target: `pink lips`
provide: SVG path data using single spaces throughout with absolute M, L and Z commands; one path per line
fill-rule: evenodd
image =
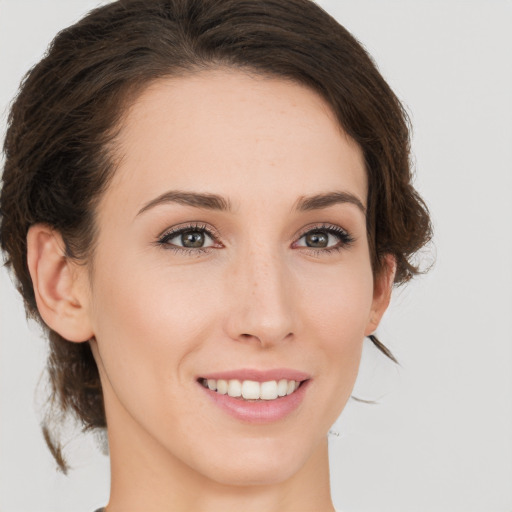
M 259 424 L 275 422 L 283 419 L 299 407 L 311 382 L 309 374 L 289 369 L 260 370 L 248 369 L 242 369 L 233 371 L 213 373 L 198 377 L 198 385 L 208 398 L 225 412 L 238 420 L 250 423 Z M 237 379 L 241 381 L 246 380 L 252 380 L 260 382 L 283 379 L 301 381 L 299 388 L 292 394 L 272 400 L 247 401 L 241 398 L 236 398 L 221 394 L 204 387 L 199 379 L 222 379 L 226 380 Z
M 278 381 L 282 379 L 300 381 L 308 380 L 311 376 L 307 373 L 285 368 L 281 368 L 279 369 L 266 370 L 246 369 L 242 369 L 197 376 L 198 378 L 211 379 L 222 379 L 226 380 L 237 379 L 241 381 L 246 380 L 251 380 L 259 382 L 262 382 L 274 380 Z

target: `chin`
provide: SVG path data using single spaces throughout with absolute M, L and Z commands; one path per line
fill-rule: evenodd
M 257 467 L 251 466 L 248 460 L 247 464 L 239 465 L 232 467 L 228 464 L 222 468 L 217 468 L 212 472 L 211 479 L 217 483 L 222 485 L 233 486 L 270 486 L 279 484 L 289 479 L 299 471 L 302 465 L 298 464 L 289 465 L 281 464 L 272 466 L 268 464 Z
M 277 439 L 267 440 L 263 444 L 257 443 L 251 449 L 246 446 L 238 449 L 234 446 L 229 450 L 222 449 L 217 452 L 201 459 L 200 466 L 195 468 L 209 479 L 221 485 L 240 486 L 277 485 L 291 478 L 303 468 L 312 454 L 312 450 L 307 450 L 307 443 L 287 443 Z

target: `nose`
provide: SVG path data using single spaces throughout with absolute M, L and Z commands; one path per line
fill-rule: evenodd
M 298 317 L 296 309 L 296 301 L 297 295 L 294 291 L 292 275 L 283 258 L 278 256 L 277 251 L 257 249 L 247 252 L 237 260 L 229 270 L 229 275 L 226 281 L 231 299 L 231 306 L 227 312 L 227 332 L 230 338 L 240 341 L 256 341 L 263 347 L 270 347 L 285 340 L 289 340 L 293 338 L 297 330 Z

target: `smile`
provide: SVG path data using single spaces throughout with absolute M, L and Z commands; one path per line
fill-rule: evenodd
M 265 401 L 275 400 L 292 394 L 300 387 L 300 381 L 284 379 L 261 382 L 251 380 L 225 379 L 207 379 L 203 378 L 199 380 L 202 385 L 210 390 L 222 395 L 227 395 L 233 398 L 239 398 L 245 400 L 267 400 Z
M 263 370 L 245 368 L 206 374 L 196 377 L 198 386 L 204 397 L 225 413 L 239 421 L 255 424 L 264 424 L 285 421 L 287 417 L 297 414 L 306 395 L 311 387 L 313 379 L 311 374 L 290 368 L 279 368 Z

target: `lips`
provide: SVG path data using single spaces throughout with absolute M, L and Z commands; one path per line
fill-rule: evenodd
M 291 369 L 281 369 L 267 370 L 243 369 L 224 372 L 217 372 L 201 376 L 196 379 L 207 397 L 224 412 L 241 421 L 252 423 L 262 423 L 275 422 L 283 419 L 299 407 L 311 382 L 311 378 L 309 374 Z
M 285 368 L 280 368 L 276 369 L 263 370 L 251 369 L 241 369 L 222 372 L 210 373 L 198 376 L 200 378 L 215 380 L 227 380 L 236 379 L 241 381 L 248 380 L 259 382 L 263 382 L 275 380 L 278 381 L 282 379 L 298 381 L 299 382 L 309 379 L 310 375 L 301 371 Z

